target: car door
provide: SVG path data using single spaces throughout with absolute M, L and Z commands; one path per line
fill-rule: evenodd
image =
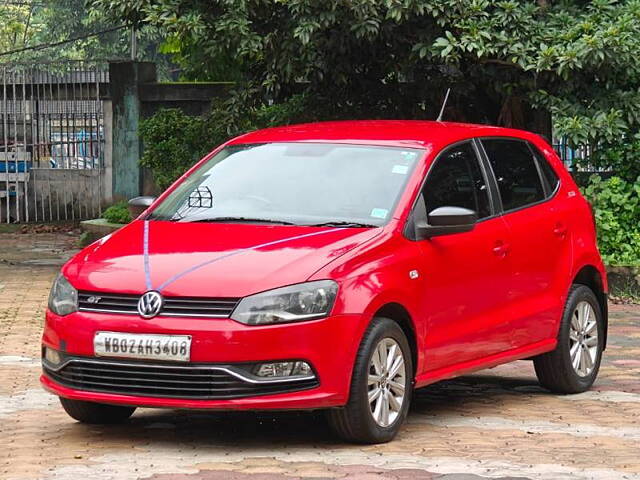
M 563 202 L 555 195 L 559 188 L 559 179 L 542 154 L 529 142 L 511 138 L 489 138 L 480 140 L 486 157 L 496 179 L 503 211 L 503 216 L 509 230 L 511 245 L 508 260 L 512 273 L 509 292 L 509 316 L 513 334 L 513 347 L 518 348 L 554 337 L 562 307 L 562 297 L 571 266 L 570 215 L 562 206 Z
M 492 204 L 487 174 L 479 161 L 476 147 L 471 140 L 450 146 L 437 157 L 430 169 L 414 209 L 414 218 L 426 218 L 426 214 L 441 206 L 455 206 L 468 208 L 477 212 L 478 221 L 474 229 L 468 232 L 433 237 L 419 241 L 421 253 L 421 271 L 424 275 L 423 308 L 426 326 L 425 353 L 427 370 L 432 371 L 499 353 L 511 347 L 510 331 L 502 313 L 508 294 L 509 270 L 506 259 L 509 243 L 508 229 Z

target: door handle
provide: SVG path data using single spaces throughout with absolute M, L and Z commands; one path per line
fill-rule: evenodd
M 555 235 L 561 238 L 565 238 L 567 234 L 568 231 L 567 227 L 563 224 L 559 222 L 555 226 L 553 230 L 554 235 Z
M 502 241 L 498 240 L 492 250 L 494 254 L 501 258 L 504 258 L 509 252 L 509 245 L 506 243 Z

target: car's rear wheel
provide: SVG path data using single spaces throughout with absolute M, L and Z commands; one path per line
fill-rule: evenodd
M 93 424 L 110 424 L 121 423 L 127 420 L 133 413 L 136 407 L 118 406 L 67 399 L 60 397 L 60 401 L 64 409 L 70 417 L 82 423 Z
M 564 394 L 584 392 L 591 387 L 597 376 L 601 361 L 604 344 L 604 329 L 603 316 L 595 294 L 589 287 L 577 284 L 572 286 L 567 299 L 558 335 L 558 343 L 556 348 L 552 351 L 534 358 L 535 371 L 542 386 L 554 392 Z
M 335 432 L 345 440 L 362 443 L 379 443 L 391 441 L 398 432 L 407 415 L 412 393 L 413 371 L 411 352 L 406 336 L 398 324 L 390 319 L 380 317 L 374 319 L 364 336 L 357 355 L 351 383 L 350 398 L 346 406 L 342 408 L 330 410 L 328 416 L 330 424 Z

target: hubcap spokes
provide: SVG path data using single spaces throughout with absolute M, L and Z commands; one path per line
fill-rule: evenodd
M 591 305 L 585 301 L 581 301 L 575 308 L 571 318 L 569 334 L 569 339 L 570 357 L 574 370 L 579 376 L 584 377 L 590 375 L 594 368 L 598 357 L 598 337 L 597 320 L 596 315 Z
M 402 351 L 398 343 L 393 338 L 385 338 L 380 341 L 373 352 L 370 362 L 368 376 L 368 400 L 371 413 L 375 422 L 382 427 L 386 427 L 392 424 L 400 413 L 405 396 L 405 387 L 406 383 L 405 364 Z

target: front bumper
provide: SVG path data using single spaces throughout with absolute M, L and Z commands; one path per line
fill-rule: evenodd
M 79 312 L 61 318 L 48 310 L 42 345 L 63 352 L 67 358 L 94 359 L 93 338 L 97 331 L 111 331 L 131 333 L 187 334 L 192 336 L 190 363 L 173 364 L 182 367 L 227 365 L 273 361 L 304 360 L 312 365 L 317 381 L 282 390 L 256 390 L 235 399 L 233 395 L 197 398 L 180 397 L 180 393 L 168 395 L 149 394 L 139 390 L 98 388 L 68 381 L 45 370 L 40 381 L 46 389 L 59 396 L 72 399 L 105 403 L 153 407 L 209 409 L 311 409 L 343 406 L 348 400 L 352 369 L 358 345 L 366 324 L 361 315 L 338 315 L 319 320 L 291 324 L 255 327 L 246 326 L 229 319 L 205 319 L 162 317 L 146 320 L 130 315 L 116 315 Z M 129 362 L 122 359 L 111 359 L 120 362 Z

